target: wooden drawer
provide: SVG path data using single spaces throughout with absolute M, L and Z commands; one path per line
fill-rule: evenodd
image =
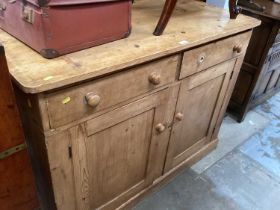
M 47 106 L 50 123 L 50 128 L 55 128 L 77 120 L 81 119 L 101 110 L 125 101 L 137 96 L 153 90 L 159 87 L 175 81 L 176 73 L 179 57 L 176 55 L 136 67 L 132 69 L 122 72 L 97 80 L 89 82 L 88 83 L 73 87 L 47 95 Z
M 188 76 L 206 69 L 217 64 L 225 61 L 244 53 L 247 47 L 250 36 L 250 31 L 239 35 L 218 41 L 189 51 L 185 52 L 183 57 L 181 74 L 180 75 L 180 79 L 184 78 Z

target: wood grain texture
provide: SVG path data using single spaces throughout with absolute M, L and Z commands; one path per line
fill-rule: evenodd
M 88 162 L 86 158 L 87 152 L 86 143 L 87 139 L 85 135 L 85 129 L 83 125 L 79 125 L 75 127 L 74 127 L 69 130 L 70 134 L 68 138 L 70 142 L 72 150 L 73 168 L 74 177 L 73 181 L 75 186 L 75 198 L 77 205 L 77 209 L 82 210 L 89 210 L 90 208 L 90 186 L 89 179 L 91 178 L 89 172 L 89 168 L 93 162 Z M 71 198 L 70 196 L 69 199 Z
M 262 21 L 261 25 L 253 30 L 252 38 L 250 41 L 243 65 L 242 64 L 241 73 L 238 78 L 237 85 L 233 93 L 233 96 L 230 102 L 228 111 L 236 117 L 237 121 L 241 122 L 245 117 L 248 110 L 263 102 L 280 90 L 277 86 L 278 75 L 280 71 L 276 66 L 280 64 L 279 56 L 275 55 L 280 52 L 280 45 L 279 41 L 280 31 L 280 14 L 278 10 L 280 8 L 279 4 L 264 0 L 257 0 L 256 2 L 267 6 L 267 9 L 263 12 L 254 11 L 246 8 L 245 7 L 242 13 L 249 16 L 254 17 Z
M 153 36 L 152 32 L 160 14 L 163 1 L 155 1 L 144 0 L 140 1 L 136 1 L 133 10 L 133 17 L 132 21 L 133 29 L 130 37 L 126 39 L 74 53 L 51 60 L 45 59 L 31 49 L 4 32 L 0 31 L 0 39 L 7 47 L 7 57 L 9 64 L 11 74 L 23 91 L 30 93 L 36 93 L 45 91 L 93 78 L 121 70 L 134 65 L 142 63 L 174 53 L 186 50 L 192 47 L 247 30 L 259 25 L 260 21 L 241 15 L 235 20 L 230 20 L 228 11 L 209 6 L 205 6 L 205 3 L 192 0 L 185 0 L 179 1 L 164 35 L 159 37 Z
M 163 86 L 174 82 L 177 70 L 178 62 L 178 55 L 162 59 L 130 69 L 127 71 L 112 75 L 103 79 L 96 80 L 66 89 L 50 94 L 46 95 L 47 112 L 50 118 L 50 124 L 51 128 L 55 128 L 93 114 L 99 111 L 135 97 Z M 89 106 L 85 100 L 86 95 L 91 93 L 100 97 L 100 103 L 95 107 Z M 159 76 L 160 82 L 157 86 L 148 81 L 151 74 L 155 74 Z
M 1 113 L 0 128 L 1 138 L 0 151 L 3 151 L 20 144 L 24 142 L 24 138 L 23 136 L 22 129 L 19 116 L 16 105 L 12 86 L 8 68 L 6 60 L 3 46 L 0 46 L 0 89 L 1 93 L 0 108 Z M 10 128 L 14 128 L 14 132 L 10 133 Z
M 34 153 L 34 158 L 40 173 L 37 177 L 43 204 L 46 210 L 68 210 L 115 209 L 120 208 L 125 209 L 153 187 L 184 166 L 188 166 L 214 148 L 217 144 L 216 134 L 229 99 L 230 92 L 233 88 L 232 78 L 236 79 L 250 35 L 248 31 L 260 22 L 240 15 L 236 21 L 229 21 L 227 12 L 207 6 L 200 2 L 182 0 L 164 35 L 158 38 L 151 36 L 153 16 L 160 11 L 160 3 L 143 0 L 135 3 L 134 21 L 137 23 L 130 38 L 47 61 L 37 56 L 26 48 L 22 51 L 34 55 L 33 64 L 29 63 L 22 54 L 10 62 L 17 73 L 25 81 L 16 79 L 17 84 L 34 81 L 34 86 L 21 86 L 22 90 L 18 90 L 22 96 L 22 108 L 27 124 L 27 130 Z M 233 55 L 233 46 L 226 56 L 217 50 L 207 65 L 180 80 L 180 69 L 189 62 L 181 63 L 183 55 L 191 54 L 206 43 L 205 49 L 211 49 L 210 45 L 215 41 L 218 47 L 225 39 L 230 38 L 229 43 L 245 44 L 242 52 Z M 96 111 L 85 112 L 84 108 L 91 98 L 96 95 L 100 96 L 96 102 L 96 96 L 91 104 Z M 0 32 L 0 36 L 8 37 L 9 47 L 21 44 Z M 35 67 L 26 71 L 20 71 L 29 66 Z M 24 91 L 30 91 L 37 94 L 23 94 Z M 90 92 L 91 97 L 84 98 Z M 182 23 L 182 28 L 175 24 Z M 187 33 L 186 28 L 193 33 Z M 22 60 L 22 66 L 17 62 Z
M 213 141 L 206 145 L 201 149 L 196 152 L 191 156 L 178 165 L 168 172 L 153 182 L 153 184 L 143 190 L 135 196 L 133 197 L 117 209 L 119 210 L 123 210 L 132 209 L 135 204 L 140 201 L 146 196 L 152 193 L 157 191 L 161 187 L 165 185 L 169 182 L 178 174 L 187 168 L 191 166 L 204 157 L 217 147 L 218 141 L 217 139 L 213 140 Z
M 263 16 L 270 18 L 275 19 L 279 21 L 280 21 L 280 17 L 279 10 L 280 12 L 280 7 L 279 3 L 275 3 L 271 0 L 254 0 L 254 2 L 259 4 L 265 7 L 265 11 L 263 12 L 258 11 L 249 9 L 250 8 L 242 7 L 243 11 L 244 10 L 252 12 L 260 15 Z
M 171 16 L 172 16 L 173 11 L 177 3 L 177 0 L 166 0 L 164 6 L 163 10 L 160 17 L 159 21 L 155 29 L 153 34 L 157 36 L 161 36 L 164 31 L 169 21 Z
M 217 120 L 215 126 L 212 136 L 212 139 L 217 139 L 218 137 L 218 133 L 220 129 L 221 125 L 225 115 L 227 108 L 235 86 L 242 64 L 245 55 L 243 53 L 243 55 L 239 57 L 236 61 L 230 81 L 229 85 L 226 91 L 226 95 L 225 95 L 223 103 Z M 249 42 L 249 40 L 248 39 L 247 42 L 247 46 Z
M 0 160 L 0 196 L 1 210 L 13 210 L 17 209 L 24 210 L 32 210 L 39 207 L 36 188 L 30 161 L 26 148 L 24 150 Z M 12 86 L 7 65 L 3 46 L 0 46 L 0 98 L 1 96 L 0 105 L 0 113 L 1 117 L 0 124 L 0 152 L 4 152 L 6 150 L 25 142 L 22 128 L 18 110 L 16 103 Z
M 53 189 L 55 197 L 55 201 L 57 209 L 73 210 L 77 210 L 77 205 L 75 197 L 76 197 L 75 191 L 73 170 L 73 166 L 71 158 L 69 156 L 69 148 L 71 144 L 69 137 L 72 133 L 68 129 L 68 131 L 61 132 L 57 135 L 52 136 L 46 138 L 46 148 L 48 153 L 48 157 Z
M 245 33 L 219 41 L 185 52 L 184 54 L 181 73 L 180 75 L 180 79 L 185 78 L 185 77 L 201 71 L 206 69 L 212 66 L 222 62 L 238 56 L 246 52 L 246 43 L 252 33 L 247 32 L 249 33 Z M 241 52 L 235 52 L 234 49 L 237 46 L 242 46 Z
M 154 179 L 162 174 L 163 167 L 170 133 L 169 128 L 160 134 L 155 131 L 155 126 L 160 122 L 168 127 L 173 118 L 178 90 L 178 85 L 176 85 L 112 111 L 91 120 L 85 124 L 82 124 L 70 129 L 70 138 L 73 154 L 73 163 L 77 205 L 77 209 L 114 209 L 122 204 L 131 197 L 135 195 L 152 183 Z
M 225 95 L 229 82 L 231 73 L 235 65 L 235 59 L 234 59 L 218 65 L 199 73 L 189 77 L 183 80 L 181 86 L 176 109 L 176 113 L 183 113 L 184 117 L 182 121 L 175 121 L 172 129 L 165 167 L 165 173 L 179 164 L 194 153 L 203 147 L 208 142 L 211 140 L 212 135 Z

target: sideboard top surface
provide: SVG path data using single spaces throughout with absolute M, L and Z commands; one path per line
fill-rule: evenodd
M 6 33 L 0 30 L 0 40 L 5 47 L 9 67 L 11 75 L 16 83 L 24 92 L 33 94 L 51 90 L 82 81 L 87 80 L 118 71 L 122 69 L 185 50 L 198 45 L 202 44 L 250 29 L 259 25 L 260 21 L 240 14 L 236 20 L 230 20 L 228 11 L 209 6 L 202 2 L 191 0 L 183 0 L 179 2 L 164 35 L 158 37 L 151 35 L 159 18 L 164 1 L 139 0 L 134 3 L 132 14 L 132 32 L 129 38 L 84 50 L 63 56 L 50 60 L 46 59 L 22 43 Z

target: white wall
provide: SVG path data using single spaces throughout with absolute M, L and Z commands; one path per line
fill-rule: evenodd
M 230 0 L 207 0 L 207 4 L 215 6 L 226 9 L 228 9 L 228 1 Z

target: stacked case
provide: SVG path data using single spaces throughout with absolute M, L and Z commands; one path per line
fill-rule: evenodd
M 116 40 L 129 36 L 131 25 L 131 0 L 41 0 L 0 0 L 0 27 L 9 33 L 25 43 L 40 53 L 44 58 L 53 58 L 71 52 Z

